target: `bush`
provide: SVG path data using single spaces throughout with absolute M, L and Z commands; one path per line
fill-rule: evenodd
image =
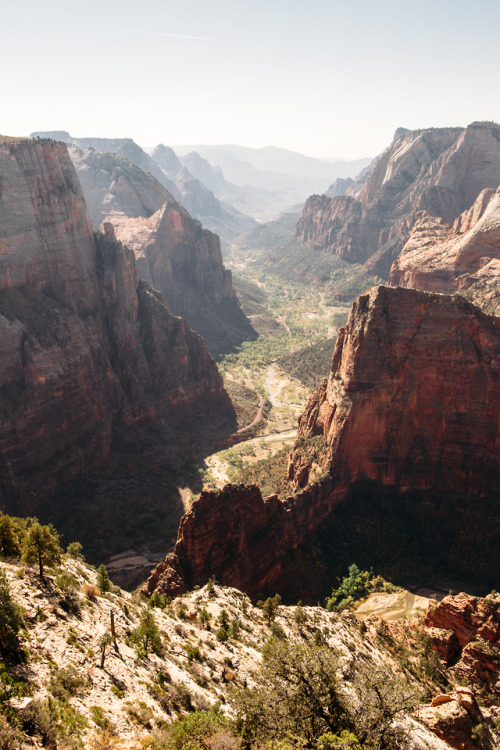
M 85 684 L 85 678 L 79 674 L 71 664 L 68 668 L 56 668 L 51 677 L 48 687 L 49 692 L 56 698 L 61 700 L 65 700 L 77 694 L 78 690 Z
M 136 644 L 136 648 L 139 655 L 146 656 L 151 649 L 156 655 L 161 655 L 163 651 L 163 645 L 161 639 L 161 635 L 156 623 L 154 616 L 150 609 L 144 608 L 141 614 L 139 627 L 134 630 L 131 635 L 132 639 Z

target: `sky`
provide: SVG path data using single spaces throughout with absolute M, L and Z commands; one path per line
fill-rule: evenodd
M 144 147 L 166 144 L 239 144 L 258 148 L 272 145 L 318 157 L 354 158 L 377 155 L 390 143 L 396 127 L 416 128 L 466 125 L 475 120 L 500 121 L 498 30 L 500 26 L 499 0 L 439 0 L 412 2 L 405 0 L 205 0 L 72 0 L 20 0 L 3 5 L 0 16 L 0 133 L 19 136 L 42 130 L 68 130 L 73 136 L 130 137 Z

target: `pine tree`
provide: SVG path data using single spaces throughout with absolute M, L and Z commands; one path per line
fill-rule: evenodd
M 0 555 L 3 557 L 15 557 L 19 556 L 20 550 L 18 542 L 15 534 L 10 516 L 1 514 L 0 517 Z
M 62 551 L 60 546 L 58 533 L 51 524 L 47 525 L 41 525 L 35 518 L 26 535 L 23 546 L 22 561 L 26 563 L 38 563 L 40 578 L 44 578 L 43 571 L 45 565 L 58 564 L 61 560 Z
M 111 590 L 111 581 L 108 574 L 107 570 L 104 564 L 101 564 L 98 569 L 97 582 L 97 586 L 101 595 L 103 595 L 107 592 Z
M 21 647 L 18 634 L 23 625 L 21 610 L 12 598 L 9 585 L 4 571 L 0 569 L 0 654 L 5 658 L 18 659 L 21 654 Z

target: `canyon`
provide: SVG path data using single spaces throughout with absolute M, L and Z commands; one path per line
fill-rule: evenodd
M 79 181 L 64 144 L 46 140 L 4 140 L 0 145 L 1 192 L 0 197 L 0 406 L 1 414 L 0 493 L 2 504 L 19 512 L 42 512 L 46 494 L 108 460 L 117 429 L 124 434 L 141 425 L 159 425 L 173 445 L 182 433 L 197 435 L 202 427 L 231 426 L 235 415 L 215 364 L 201 338 L 183 320 L 173 315 L 163 297 L 140 279 L 133 253 L 115 238 L 113 225 L 104 223 L 104 233 L 95 236 Z
M 462 516 L 478 536 L 472 546 L 494 551 L 500 483 L 498 422 L 500 414 L 500 320 L 483 313 L 463 298 L 381 286 L 361 296 L 353 306 L 348 322 L 338 333 L 329 379 L 312 395 L 299 423 L 299 439 L 289 457 L 288 475 L 296 492 L 282 499 L 274 495 L 263 499 L 258 487 L 226 487 L 220 492 L 204 492 L 182 518 L 175 550 L 153 572 L 145 589 L 150 593 L 156 589 L 175 596 L 211 577 L 255 595 L 266 590 L 286 591 L 292 557 L 316 531 L 331 522 L 335 508 L 359 487 L 368 500 L 382 490 L 391 495 L 394 505 L 424 516 L 433 507 L 441 513 L 440 522 L 451 527 L 455 517 Z M 325 455 L 311 464 L 302 448 L 314 434 L 325 437 Z M 498 565 L 498 551 L 486 562 L 490 577 Z

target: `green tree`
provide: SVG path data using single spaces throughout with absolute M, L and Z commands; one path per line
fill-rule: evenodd
M 142 611 L 139 626 L 132 633 L 132 638 L 135 642 L 139 653 L 146 656 L 150 650 L 159 655 L 161 655 L 163 648 L 160 632 L 156 623 L 153 613 L 149 608 L 145 607 Z
M 34 519 L 26 534 L 23 546 L 22 561 L 29 564 L 34 563 L 38 563 L 40 578 L 44 578 L 43 572 L 45 565 L 49 565 L 58 564 L 61 560 L 62 552 L 58 533 L 51 524 L 47 525 L 41 525 L 36 518 Z
M 294 614 L 294 619 L 295 623 L 300 627 L 306 623 L 307 619 L 307 614 L 302 606 L 301 600 L 299 601 L 295 609 Z
M 107 592 L 111 590 L 111 582 L 106 568 L 104 564 L 101 564 L 98 569 L 97 580 L 97 587 L 101 595 L 103 595 Z
M 113 637 L 110 631 L 106 630 L 104 634 L 100 638 L 98 643 L 101 653 L 100 669 L 104 669 L 106 652 L 107 647 L 113 642 Z
M 240 688 L 235 691 L 233 699 L 239 730 L 247 745 L 255 738 L 262 744 L 286 738 L 293 738 L 293 746 L 317 747 L 321 750 L 339 749 L 390 750 L 412 747 L 408 728 L 401 719 L 414 709 L 418 699 L 414 689 L 406 679 L 394 675 L 381 666 L 377 669 L 361 660 L 357 662 L 347 686 L 338 657 L 327 644 L 313 645 L 307 642 L 293 645 L 289 642 L 271 639 L 263 651 L 263 662 L 256 689 Z
M 84 561 L 85 559 L 83 552 L 83 548 L 80 542 L 76 541 L 70 543 L 67 548 L 67 553 L 70 557 Z
M 14 601 L 11 594 L 9 585 L 4 571 L 0 569 L 0 653 L 3 658 L 19 660 L 22 652 L 19 637 L 19 632 L 23 626 L 23 620 L 21 611 L 19 607 Z
M 268 597 L 265 601 L 262 608 L 263 614 L 266 619 L 268 625 L 270 626 L 272 621 L 276 618 L 278 608 L 281 603 L 281 597 L 278 593 L 273 597 Z
M 16 537 L 10 516 L 1 514 L 0 517 L 0 555 L 3 557 L 17 557 L 20 553 L 19 543 Z
M 237 691 L 234 700 L 239 726 L 244 736 L 266 741 L 279 740 L 289 735 L 300 739 L 310 746 L 324 733 L 337 731 L 345 726 L 347 719 L 343 704 L 342 693 L 337 676 L 338 660 L 335 654 L 327 647 L 313 647 L 308 644 L 301 644 L 291 647 L 288 641 L 271 639 L 263 650 L 263 662 L 257 689 L 244 688 Z

